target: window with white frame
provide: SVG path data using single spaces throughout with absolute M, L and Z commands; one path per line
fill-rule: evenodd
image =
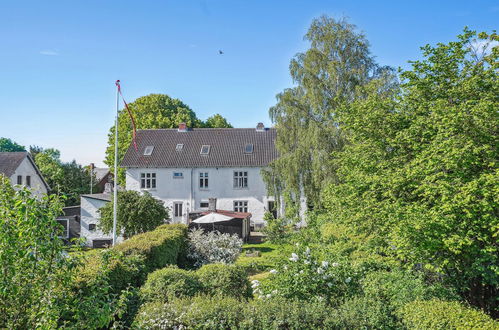
M 31 187 L 31 176 L 26 176 L 26 185 L 27 187 Z
M 146 146 L 144 150 L 144 155 L 147 156 L 148 156 L 152 155 L 153 149 L 154 151 L 154 146 Z
M 69 238 L 69 219 L 57 219 L 57 221 L 62 227 L 62 231 L 61 235 L 58 236 L 61 238 Z
M 210 145 L 202 145 L 202 147 L 200 153 L 202 155 L 208 155 L 210 151 Z
M 248 172 L 246 171 L 235 171 L 234 174 L 233 180 L 233 184 L 234 188 L 239 188 L 239 189 L 248 187 Z
M 177 144 L 176 147 L 176 151 L 182 151 L 183 149 L 184 144 Z
M 22 177 L 23 176 L 19 175 L 17 177 L 17 183 L 18 185 L 22 185 Z
M 234 201 L 234 211 L 237 212 L 248 212 L 248 201 Z
M 183 203 L 181 202 L 174 202 L 173 205 L 174 212 L 173 216 L 178 218 L 183 216 L 182 207 L 183 209 Z
M 199 188 L 203 189 L 207 189 L 209 186 L 208 172 L 202 172 L 200 173 L 199 174 Z
M 156 187 L 156 173 L 154 172 L 145 172 L 140 174 L 141 178 L 141 189 L 155 189 Z
M 207 201 L 201 201 L 200 204 L 200 208 L 208 208 L 209 206 L 209 202 Z
M 176 179 L 183 179 L 183 172 L 174 172 L 173 174 L 173 178 Z

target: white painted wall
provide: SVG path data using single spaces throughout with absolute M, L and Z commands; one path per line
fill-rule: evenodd
M 46 187 L 30 160 L 26 156 L 18 167 L 15 172 L 10 178 L 12 185 L 17 185 L 17 179 L 18 175 L 22 175 L 22 185 L 25 186 L 26 184 L 26 176 L 31 176 L 31 187 L 30 189 L 34 195 L 40 197 L 48 192 Z
M 92 243 L 94 239 L 112 239 L 112 233 L 108 234 L 104 234 L 99 228 L 100 215 L 98 211 L 103 206 L 109 202 L 89 197 L 83 196 L 81 198 L 81 214 L 80 225 L 81 223 L 80 237 L 84 238 L 87 240 L 83 243 L 87 246 L 92 247 Z M 93 231 L 89 231 L 89 224 L 96 224 L 96 229 Z M 122 241 L 122 237 L 118 237 L 117 242 Z
M 126 172 L 126 190 L 146 191 L 140 187 L 140 173 L 147 172 L 156 172 L 156 189 L 147 189 L 154 197 L 163 200 L 170 211 L 170 216 L 173 216 L 173 202 L 183 202 L 183 219 L 173 219 L 177 222 L 187 222 L 189 212 L 203 210 L 199 207 L 201 201 L 208 202 L 208 198 L 217 198 L 217 209 L 234 210 L 233 204 L 234 200 L 248 201 L 248 212 L 252 213 L 251 222 L 257 224 L 264 224 L 263 217 L 268 205 L 266 201 L 273 200 L 273 197 L 268 197 L 265 185 L 260 174 L 261 167 L 249 167 L 233 168 L 220 167 L 216 168 L 128 168 Z M 244 189 L 233 188 L 233 171 L 248 171 L 248 188 Z M 203 189 L 199 187 L 199 176 L 200 172 L 209 172 L 209 189 Z M 173 178 L 173 172 L 183 172 L 183 179 Z

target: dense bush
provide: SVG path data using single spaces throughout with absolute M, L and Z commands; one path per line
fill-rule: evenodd
M 280 242 L 286 238 L 289 234 L 291 230 L 292 226 L 288 225 L 286 220 L 283 218 L 274 218 L 271 212 L 266 212 L 264 216 L 265 224 L 264 228 L 263 226 L 262 231 L 266 236 L 266 240 L 275 243 Z
M 142 298 L 147 301 L 156 301 L 167 302 L 173 298 L 193 296 L 201 292 L 203 288 L 198 275 L 193 271 L 191 271 L 180 269 L 174 266 L 168 266 L 149 274 L 146 282 L 140 291 Z
M 227 264 L 232 263 L 236 260 L 240 253 L 243 242 L 236 234 L 231 235 L 226 233 L 223 234 L 217 231 L 204 232 L 204 229 L 193 229 L 188 233 L 189 240 L 188 253 L 188 257 L 194 264 L 197 267 L 210 263 L 223 263 Z
M 164 267 L 167 265 L 176 264 L 180 255 L 184 252 L 186 245 L 186 239 L 187 227 L 183 225 L 170 225 L 166 224 L 158 227 L 153 231 L 136 235 L 113 248 L 127 255 L 135 255 L 144 257 L 144 262 L 147 272 Z
M 174 328 L 199 329 L 299 329 L 310 329 L 333 328 L 335 323 L 329 316 L 329 311 L 323 304 L 279 299 L 272 299 L 261 301 L 242 302 L 234 298 L 216 296 L 212 297 L 199 296 L 192 298 L 175 300 L 168 304 L 154 303 L 143 305 L 135 321 L 135 326 L 141 329 L 170 329 Z
M 236 265 L 214 264 L 208 264 L 200 268 L 196 273 L 203 285 L 205 294 L 213 295 L 220 294 L 228 296 L 244 298 L 248 298 L 252 296 L 252 292 L 247 274 L 243 268 Z
M 434 299 L 429 301 L 415 301 L 407 304 L 403 307 L 399 311 L 403 324 L 408 328 L 417 330 L 430 329 L 460 329 L 464 330 L 469 329 L 499 329 L 499 322 L 495 321 L 481 311 L 466 307 L 456 301 L 452 302 Z
M 344 259 L 338 260 L 319 260 L 316 256 L 312 254 L 310 248 L 304 250 L 296 253 L 292 253 L 287 260 L 283 261 L 279 267 L 270 271 L 271 275 L 263 282 L 253 281 L 252 285 L 255 295 L 259 298 L 268 298 L 274 296 L 304 300 L 324 301 L 324 302 L 337 304 L 345 297 L 355 293 L 358 289 L 358 274 L 354 273 L 348 262 Z

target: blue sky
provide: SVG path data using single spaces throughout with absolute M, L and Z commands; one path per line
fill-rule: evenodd
M 380 64 L 407 67 L 407 61 L 420 58 L 419 47 L 427 43 L 445 42 L 453 39 L 468 24 L 472 29 L 490 31 L 499 27 L 499 1 L 208 1 L 112 1 L 108 0 L 62 1 L 45 1 L 1 0 L 0 5 L 0 137 L 8 137 L 21 144 L 58 148 L 64 161 L 75 159 L 85 165 L 92 162 L 102 166 L 109 128 L 113 124 L 115 107 L 115 80 L 120 78 L 126 99 L 130 102 L 136 98 L 151 93 L 164 93 L 185 101 L 202 120 L 215 113 L 221 113 L 236 127 L 254 127 L 259 120 L 270 126 L 267 109 L 275 103 L 275 95 L 292 84 L 288 71 L 289 61 L 293 55 L 308 48 L 302 37 L 313 18 L 325 14 L 338 18 L 345 15 L 366 34 L 371 43 L 371 49 Z

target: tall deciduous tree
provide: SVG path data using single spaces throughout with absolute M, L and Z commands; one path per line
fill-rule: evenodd
M 231 127 L 229 123 L 221 115 L 216 115 L 208 119 L 206 124 L 199 120 L 193 110 L 179 99 L 175 99 L 163 94 L 152 94 L 138 98 L 128 105 L 135 118 L 137 129 L 153 129 L 176 128 L 182 122 L 186 123 L 188 127 Z M 132 140 L 132 123 L 126 110 L 121 110 L 119 114 L 118 125 L 119 129 L 118 154 L 118 158 L 121 162 Z M 110 167 L 112 172 L 114 168 L 114 155 L 115 127 L 113 124 L 108 135 L 108 147 L 106 151 L 105 163 Z M 124 169 L 119 169 L 119 182 L 124 183 L 125 174 Z
M 298 214 L 301 196 L 305 196 L 310 207 L 320 208 L 320 192 L 327 184 L 335 181 L 335 172 L 331 162 L 331 152 L 343 148 L 344 138 L 340 123 L 336 115 L 340 108 L 346 107 L 359 96 L 356 92 L 356 88 L 365 84 L 378 75 L 381 70 L 376 64 L 369 50 L 369 44 L 364 35 L 356 30 L 355 26 L 343 19 L 337 20 L 324 16 L 313 21 L 305 37 L 311 47 L 306 52 L 297 54 L 290 63 L 290 74 L 297 87 L 290 88 L 277 95 L 278 103 L 270 109 L 270 116 L 278 131 L 276 143 L 280 156 L 271 166 L 270 171 L 264 173 L 269 190 L 276 195 L 285 197 L 287 217 Z
M 349 143 L 342 152 L 336 153 L 340 184 L 332 184 L 323 196 L 327 209 L 327 218 L 340 222 L 357 231 L 371 236 L 375 245 L 410 267 L 416 267 L 437 275 L 455 287 L 467 300 L 491 313 L 497 313 L 497 297 L 499 293 L 499 247 L 497 243 L 499 223 L 499 179 L 498 158 L 499 86 L 498 79 L 499 59 L 498 35 L 479 34 L 466 30 L 457 40 L 449 43 L 422 47 L 424 59 L 412 63 L 412 69 L 402 73 L 401 91 L 397 98 L 383 92 L 384 82 L 374 81 L 363 90 L 367 98 L 354 102 L 351 107 L 342 109 L 338 114 L 342 124 L 349 133 Z M 477 50 L 475 45 L 489 45 L 489 51 Z
M 9 152 L 26 151 L 24 147 L 20 145 L 8 138 L 0 138 L 0 152 Z
M 169 216 L 168 210 L 164 207 L 163 202 L 156 199 L 147 192 L 141 195 L 138 191 L 124 191 L 118 193 L 118 207 L 117 232 L 122 234 L 127 238 L 139 233 L 150 231 L 163 224 L 165 219 Z M 100 222 L 100 226 L 103 232 L 107 233 L 111 233 L 113 228 L 113 203 L 110 202 L 100 209 L 101 218 Z
M 62 162 L 60 159 L 60 152 L 55 149 L 46 149 L 38 148 L 38 153 L 36 154 L 35 161 L 42 174 L 52 189 L 52 193 L 65 197 L 65 203 L 67 206 L 74 205 L 78 205 L 80 201 L 80 195 L 90 192 L 90 173 L 87 169 L 76 163 L 76 161 L 68 162 Z
M 210 117 L 204 122 L 203 127 L 212 128 L 231 128 L 233 127 L 224 117 L 219 114 L 216 114 Z

